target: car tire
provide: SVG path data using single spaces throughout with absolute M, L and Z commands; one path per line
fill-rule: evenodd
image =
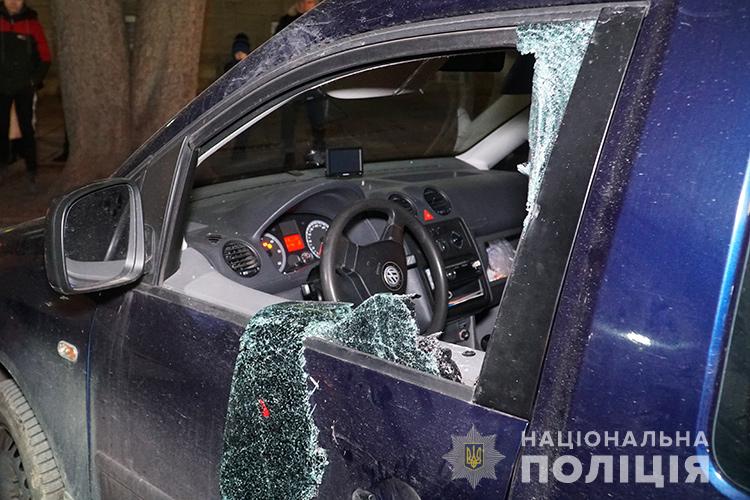
M 10 498 L 24 500 L 61 500 L 65 498 L 64 484 L 55 459 L 50 448 L 47 438 L 26 399 L 14 380 L 9 379 L 0 381 L 0 499 Z

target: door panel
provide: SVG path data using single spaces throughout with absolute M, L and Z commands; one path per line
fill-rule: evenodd
M 91 395 L 92 399 L 92 426 L 95 486 L 103 498 L 218 498 L 218 471 L 223 442 L 223 430 L 231 380 L 242 328 L 153 294 L 156 290 L 142 286 L 127 294 L 119 303 L 109 304 L 98 311 L 93 326 L 93 340 Z
M 306 352 L 306 370 L 318 384 L 312 400 L 320 445 L 327 450 L 329 462 L 318 497 L 329 500 L 349 500 L 358 487 L 374 493 L 380 485 L 394 478 L 412 487 L 422 499 L 472 499 L 503 498 L 506 493 L 526 421 L 469 402 L 472 388 L 413 371 L 354 351 L 310 338 Z M 463 462 L 467 459 L 464 446 L 473 442 L 466 438 L 473 426 L 480 436 L 479 442 L 489 438 L 483 450 L 483 463 L 472 469 Z M 454 438 L 457 442 L 458 462 L 453 465 L 444 457 L 454 449 Z M 471 477 L 455 479 L 452 470 L 470 476 L 473 470 L 478 483 L 470 484 Z M 503 456 L 491 460 L 493 449 Z
M 223 432 L 233 371 L 244 320 L 219 319 L 220 311 L 176 294 L 140 287 L 118 302 L 99 309 L 93 327 L 92 405 L 95 478 L 102 498 L 219 498 L 219 468 L 223 446 Z M 424 498 L 483 498 L 504 496 L 526 421 L 470 403 L 471 388 L 432 377 L 343 348 L 312 340 L 306 355 L 308 372 L 320 385 L 313 400 L 321 445 L 328 450 L 330 464 L 321 491 L 321 499 L 350 499 L 357 488 L 371 488 L 384 480 L 396 478 L 409 484 Z M 473 425 L 482 437 L 497 436 L 493 448 L 503 456 L 493 469 L 498 479 L 484 478 L 474 490 L 466 479 L 453 480 L 449 463 L 443 458 L 453 447 L 452 436 L 465 437 Z

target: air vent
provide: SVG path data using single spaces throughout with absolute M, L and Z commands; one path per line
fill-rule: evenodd
M 207 240 L 212 244 L 217 244 L 221 241 L 222 237 L 222 235 L 215 233 L 210 233 L 206 235 Z
M 409 199 L 402 195 L 394 193 L 389 196 L 388 199 L 393 202 L 401 206 L 411 213 L 411 214 L 416 215 L 417 211 L 415 206 Z
M 452 207 L 450 201 L 439 191 L 433 188 L 426 188 L 424 191 L 424 199 L 428 204 L 437 214 L 445 216 L 451 213 Z
M 242 277 L 247 278 L 254 276 L 260 271 L 260 264 L 257 252 L 254 249 L 244 242 L 233 240 L 225 244 L 223 248 L 223 256 L 225 261 L 230 268 Z

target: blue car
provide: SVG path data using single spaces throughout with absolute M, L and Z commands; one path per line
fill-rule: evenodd
M 46 217 L 0 231 L 0 498 L 67 499 L 438 499 L 646 497 L 747 497 L 750 492 L 750 292 L 746 281 L 750 203 L 750 9 L 744 1 L 664 0 L 592 3 L 574 0 L 427 0 L 416 2 L 327 0 L 274 37 L 199 96 L 105 180 L 89 184 L 53 202 Z

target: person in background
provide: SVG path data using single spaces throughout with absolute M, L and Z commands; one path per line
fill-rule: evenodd
M 304 106 L 312 134 L 312 143 L 308 144 L 309 148 L 305 155 L 305 165 L 317 165 L 321 163 L 325 150 L 325 129 L 327 110 L 327 101 L 325 95 L 317 89 L 308 92 L 297 98 L 290 104 L 282 108 L 281 125 L 281 132 L 283 161 L 285 168 L 296 168 L 298 159 L 296 156 L 297 142 L 296 134 L 298 109 Z M 319 0 L 298 0 L 279 20 L 275 33 L 278 33 L 300 17 L 317 6 Z
M 36 89 L 40 88 L 51 63 L 51 55 L 43 29 L 34 10 L 25 5 L 24 0 L 3 0 L 0 10 L 0 175 L 2 175 L 9 159 L 10 151 L 9 133 L 11 109 L 14 103 L 22 136 L 22 155 L 26 162 L 28 179 L 33 190 L 35 185 L 37 162 L 35 136 L 33 120 L 34 112 L 34 101 Z
M 65 135 L 64 139 L 63 150 L 60 155 L 56 156 L 53 160 L 54 162 L 63 163 L 67 162 L 69 156 L 70 146 L 67 131 L 65 131 Z
M 246 33 L 238 33 L 234 39 L 231 50 L 231 60 L 225 65 L 224 70 L 225 74 L 228 71 L 238 63 L 246 58 L 251 51 L 251 46 L 249 38 Z
M 231 60 L 224 66 L 224 74 L 241 61 L 247 58 L 252 49 L 248 35 L 242 32 L 237 34 L 234 38 L 231 50 Z M 247 159 L 248 149 L 249 146 L 248 141 L 249 139 L 248 134 L 241 134 L 233 140 L 233 144 L 232 161 L 243 161 Z
M 18 124 L 18 120 L 14 105 L 11 109 L 10 118 L 9 136 L 10 144 L 10 152 L 8 164 L 13 164 L 18 158 L 19 154 L 21 154 L 23 150 L 22 145 L 22 136 L 20 128 Z
M 303 151 L 304 163 L 306 168 L 323 166 L 326 148 L 326 127 L 328 111 L 328 103 L 325 93 L 318 89 L 306 92 L 281 108 L 281 137 L 284 168 L 290 169 L 299 167 L 298 149 L 303 146 L 307 150 Z M 306 117 L 310 127 L 311 137 L 305 137 L 304 144 L 298 143 L 297 122 L 298 111 L 304 107 Z
M 285 15 L 280 18 L 275 31 L 276 34 L 301 16 L 316 7 L 318 3 L 318 0 L 298 0 L 295 4 L 291 6 Z

